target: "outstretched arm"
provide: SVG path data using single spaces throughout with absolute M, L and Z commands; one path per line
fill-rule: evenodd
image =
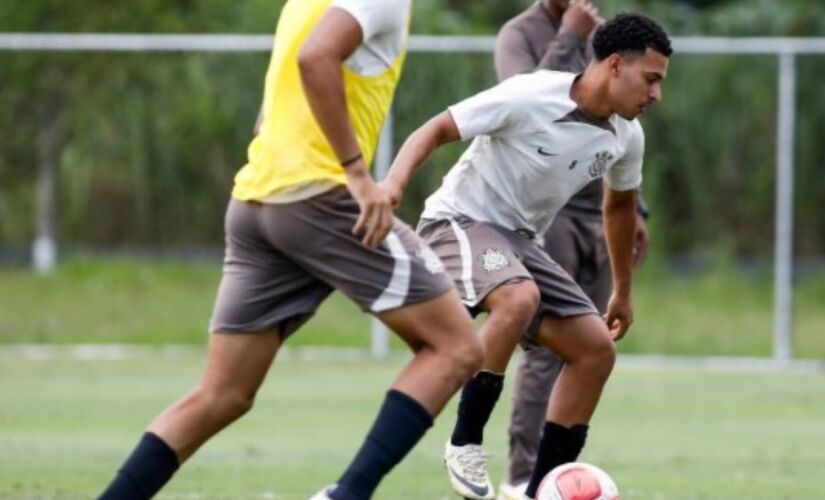
M 613 293 L 610 300 L 606 317 L 606 321 L 614 339 L 618 340 L 624 336 L 633 320 L 631 293 L 631 285 L 636 222 L 636 190 L 620 191 L 606 188 L 604 203 L 604 224 L 611 264 L 613 283 Z
M 383 188 L 390 196 L 394 205 L 398 205 L 404 190 L 419 166 L 423 164 L 438 147 L 444 144 L 460 140 L 460 135 L 456 124 L 449 111 L 444 111 L 431 119 L 412 133 L 403 144 L 390 169 L 385 181 L 381 183 Z

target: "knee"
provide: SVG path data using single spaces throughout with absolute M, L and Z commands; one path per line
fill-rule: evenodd
M 493 292 L 488 302 L 489 308 L 493 314 L 497 315 L 499 319 L 513 323 L 517 323 L 529 322 L 535 315 L 538 309 L 540 302 L 540 293 L 535 283 L 529 279 L 515 284 L 507 285 Z
M 195 392 L 195 396 L 203 402 L 209 409 L 212 414 L 225 421 L 232 421 L 242 416 L 251 410 L 254 402 L 255 394 L 247 392 L 237 388 L 217 388 L 199 387 Z
M 599 340 L 593 343 L 588 353 L 588 364 L 590 364 L 595 372 L 600 373 L 606 376 L 611 373 L 616 361 L 617 353 L 615 344 L 608 334 L 605 330 L 603 335 L 599 335 Z
M 455 344 L 451 350 L 451 363 L 455 368 L 459 377 L 463 379 L 468 379 L 480 370 L 484 361 L 484 351 L 481 342 L 473 331 L 469 336 L 466 337 L 465 341 Z

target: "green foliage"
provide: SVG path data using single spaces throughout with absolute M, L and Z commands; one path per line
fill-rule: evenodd
M 261 97 L 261 84 L 268 60 L 268 55 L 7 53 L 0 54 L 0 179 L 0 244 L 28 244 L 33 236 L 35 173 L 44 151 L 44 125 L 49 117 L 59 117 L 61 238 L 67 242 L 102 244 L 221 244 L 222 218 L 233 175 L 242 164 Z M 728 248 L 738 257 L 771 257 L 773 238 L 776 90 L 776 64 L 774 56 L 690 56 L 676 54 L 665 87 L 665 101 L 644 119 L 648 136 L 645 193 L 652 207 L 655 251 L 669 257 L 684 254 L 710 256 Z M 283 2 L 202 0 L 91 3 L 87 0 L 0 3 L 0 31 L 193 32 L 271 32 Z M 629 0 L 601 4 L 605 16 L 626 9 L 644 11 L 656 17 L 675 35 L 753 36 L 808 36 L 825 34 L 825 7 L 813 0 L 736 0 L 712 2 Z M 395 148 L 420 124 L 449 105 L 495 83 L 490 54 L 411 54 L 395 99 Z M 825 101 L 818 85 L 823 56 L 800 57 L 796 195 L 797 247 L 802 255 L 812 256 L 825 254 L 825 223 L 818 213 L 825 194 L 825 177 L 820 175 L 818 125 L 825 117 Z M 413 26 L 415 33 L 490 34 L 530 1 L 415 0 Z M 414 223 L 423 201 L 465 147 L 459 144 L 439 151 L 410 187 L 401 210 L 402 217 Z

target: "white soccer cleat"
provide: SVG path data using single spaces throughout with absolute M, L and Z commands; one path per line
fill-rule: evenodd
M 322 489 L 317 493 L 310 498 L 310 500 L 332 500 L 330 496 L 329 496 L 336 487 L 338 485 L 330 485 Z
M 499 486 L 499 490 L 497 500 L 522 500 L 526 498 L 525 493 L 530 481 L 526 481 L 518 484 L 512 484 L 508 482 L 502 482 Z
M 472 444 L 461 446 L 454 446 L 448 441 L 445 446 L 444 461 L 452 487 L 460 495 L 466 499 L 477 500 L 493 500 L 495 496 L 494 489 L 487 470 L 487 458 L 481 446 Z

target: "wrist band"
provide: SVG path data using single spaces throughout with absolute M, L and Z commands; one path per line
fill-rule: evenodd
M 638 205 L 637 203 L 636 213 L 646 220 L 650 217 L 650 213 L 646 206 L 643 204 L 639 203 Z
M 362 155 L 363 154 L 359 153 L 357 155 L 350 159 L 345 161 L 340 164 L 343 167 L 347 167 L 353 164 L 359 160 L 362 159 Z

